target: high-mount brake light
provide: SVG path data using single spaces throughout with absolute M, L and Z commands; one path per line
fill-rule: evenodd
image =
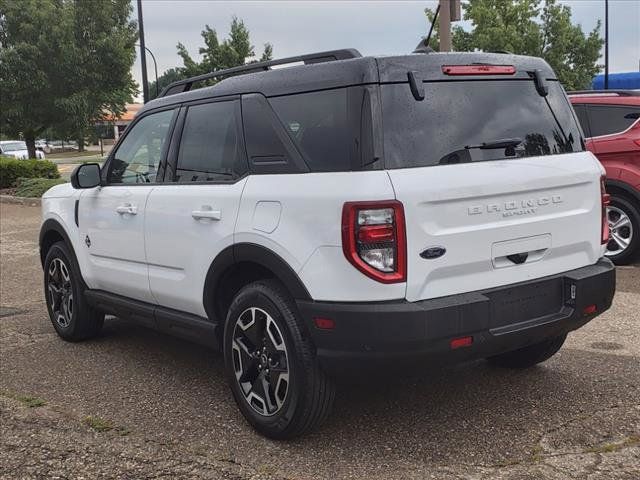
M 456 76 L 459 75 L 512 75 L 516 73 L 515 67 L 511 65 L 442 65 L 442 72 L 446 75 Z
M 381 283 L 398 283 L 406 281 L 406 240 L 404 210 L 402 203 L 396 200 L 383 201 L 349 202 L 344 204 L 342 215 L 342 237 L 343 251 L 348 261 L 364 274 Z
M 607 213 L 607 207 L 610 202 L 610 195 L 606 193 L 605 181 L 606 177 L 603 175 L 600 180 L 601 200 L 601 244 L 605 245 L 609 242 L 610 236 L 609 226 L 608 222 Z

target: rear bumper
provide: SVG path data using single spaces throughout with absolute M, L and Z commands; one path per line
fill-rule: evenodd
M 456 363 L 494 355 L 523 347 L 579 328 L 610 307 L 615 291 L 615 269 L 609 260 L 603 258 L 593 265 L 552 276 L 502 287 L 416 302 L 399 301 L 358 303 L 345 303 L 298 301 L 298 307 L 315 344 L 319 360 L 324 368 L 336 372 L 368 365 L 390 364 L 400 360 Z M 314 321 L 316 317 L 333 319 L 336 324 L 334 330 L 321 330 L 316 327 Z M 451 339 L 468 336 L 474 338 L 471 346 L 451 349 Z M 594 313 L 585 313 L 585 309 L 595 305 Z

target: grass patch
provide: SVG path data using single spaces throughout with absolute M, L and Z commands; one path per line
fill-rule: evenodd
M 544 453 L 542 446 L 538 445 L 537 445 L 533 447 L 531 455 L 531 461 L 535 463 L 541 461 L 543 457 L 543 453 Z
M 604 444 L 588 449 L 588 453 L 612 453 L 623 449 L 629 447 L 640 445 L 640 435 L 632 435 L 619 442 L 608 443 Z
M 17 186 L 14 194 L 15 196 L 24 197 L 39 198 L 48 190 L 52 187 L 59 184 L 66 183 L 66 180 L 60 179 L 36 178 L 20 178 L 17 182 Z
M 71 151 L 51 153 L 45 154 L 47 159 L 56 160 L 69 158 L 86 157 L 92 157 L 90 156 L 100 157 L 100 153 L 95 151 L 90 151 L 86 150 L 82 152 L 76 151 Z
M 14 398 L 18 401 L 24 405 L 29 408 L 35 408 L 40 407 L 46 405 L 46 403 L 43 399 L 36 397 L 24 395 L 16 395 Z
M 83 419 L 82 423 L 94 430 L 98 432 L 104 432 L 109 431 L 114 429 L 114 427 L 110 421 L 94 416 L 88 416 Z
M 19 402 L 23 405 L 29 408 L 35 408 L 40 407 L 46 405 L 46 401 L 41 398 L 27 395 L 21 395 L 6 391 L 1 391 L 0 395 L 15 400 Z

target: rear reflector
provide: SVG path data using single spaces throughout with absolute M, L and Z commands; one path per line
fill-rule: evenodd
M 585 315 L 589 315 L 597 312 L 597 306 L 594 304 L 588 306 L 583 309 L 583 314 Z
M 606 245 L 609 241 L 610 235 L 608 219 L 607 211 L 607 207 L 610 202 L 610 195 L 606 193 L 605 182 L 606 177 L 602 175 L 600 184 L 601 196 L 601 244 Z
M 458 348 L 471 346 L 473 343 L 473 338 L 472 336 L 468 336 L 466 337 L 462 337 L 456 338 L 451 340 L 450 345 L 451 349 L 458 349 Z
M 316 317 L 315 319 L 314 317 L 314 323 L 316 327 L 316 328 L 326 330 L 333 330 L 335 327 L 335 322 L 333 319 Z
M 516 73 L 515 67 L 510 65 L 442 65 L 442 72 L 447 75 L 512 75 Z

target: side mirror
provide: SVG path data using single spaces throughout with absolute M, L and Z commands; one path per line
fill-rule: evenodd
M 83 189 L 92 188 L 101 185 L 100 165 L 96 163 L 88 163 L 77 166 L 71 175 L 70 180 L 74 189 Z

